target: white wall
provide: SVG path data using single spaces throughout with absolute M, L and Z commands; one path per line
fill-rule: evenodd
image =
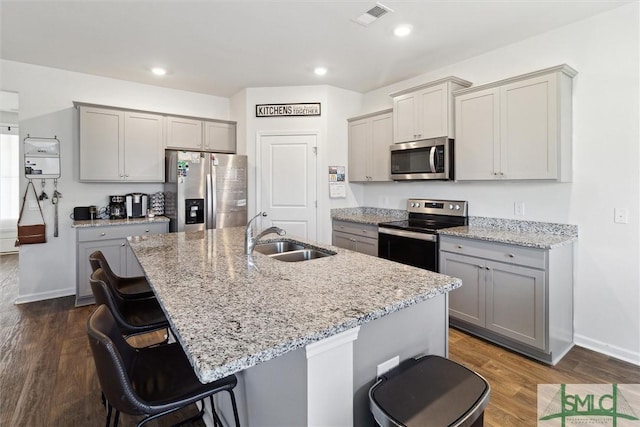
M 48 240 L 47 244 L 27 245 L 20 247 L 19 266 L 19 303 L 75 293 L 75 232 L 71 227 L 70 215 L 74 206 L 106 206 L 110 194 L 124 194 L 136 191 L 151 193 L 162 190 L 162 184 L 133 184 L 80 183 L 78 173 L 79 158 L 78 153 L 78 115 L 71 102 L 76 101 L 137 109 L 212 118 L 230 119 L 229 100 L 225 98 L 168 89 L 3 60 L 0 63 L 1 89 L 20 93 L 20 140 L 24 139 L 27 135 L 43 137 L 58 137 L 61 143 L 61 176 L 58 187 L 63 196 L 59 205 L 60 218 L 58 238 L 53 237 L 53 224 L 54 210 L 50 199 L 44 201 L 43 206 L 47 228 Z M 53 192 L 53 183 L 48 181 L 46 191 L 50 197 Z M 26 185 L 26 179 L 22 178 L 20 187 L 21 197 Z M 36 181 L 36 190 L 40 191 L 40 183 Z
M 334 207 L 351 206 L 358 204 L 356 194 L 362 194 L 362 188 L 348 189 L 346 199 L 329 199 L 328 190 L 328 165 L 347 165 L 347 118 L 356 115 L 361 109 L 361 94 L 354 92 L 326 86 L 300 86 L 296 87 L 250 88 L 244 90 L 232 98 L 232 111 L 236 112 L 245 111 L 244 119 L 238 118 L 238 130 L 243 129 L 243 134 L 238 136 L 239 151 L 244 149 L 249 158 L 249 175 L 248 208 L 249 216 L 257 211 L 255 190 L 257 186 L 256 161 L 258 135 L 262 132 L 274 132 L 311 131 L 319 133 L 318 143 L 317 170 L 318 223 L 317 240 L 327 243 L 331 243 L 330 209 Z M 255 104 L 295 103 L 299 102 L 321 102 L 321 116 L 299 117 L 285 117 L 255 118 Z
M 382 207 L 386 206 L 403 209 L 406 198 L 413 197 L 462 199 L 470 201 L 470 215 L 514 218 L 514 201 L 525 202 L 525 219 L 575 224 L 579 227 L 575 276 L 575 330 L 577 343 L 640 364 L 639 197 L 640 193 L 639 116 L 639 4 L 635 3 L 430 73 L 365 94 L 364 111 L 374 111 L 392 106 L 390 92 L 452 75 L 480 84 L 564 63 L 571 65 L 580 73 L 574 78 L 573 117 L 573 151 L 574 183 L 523 183 L 491 182 L 461 183 L 439 182 L 364 184 L 364 205 Z M 629 208 L 629 224 L 614 224 L 614 207 Z

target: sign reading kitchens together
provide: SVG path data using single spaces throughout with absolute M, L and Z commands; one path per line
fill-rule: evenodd
M 256 117 L 275 117 L 298 116 L 321 116 L 321 103 L 291 103 L 289 104 L 256 104 Z

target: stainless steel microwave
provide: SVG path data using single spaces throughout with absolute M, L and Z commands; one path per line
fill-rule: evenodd
M 398 144 L 395 144 L 390 147 L 391 153 L 391 180 L 449 180 L 453 179 L 453 140 L 445 137 Z

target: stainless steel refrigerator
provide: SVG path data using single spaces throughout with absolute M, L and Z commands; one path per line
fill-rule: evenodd
M 224 154 L 173 150 L 166 150 L 165 155 L 165 214 L 170 220 L 170 232 L 193 231 L 247 225 L 247 157 L 243 155 Z

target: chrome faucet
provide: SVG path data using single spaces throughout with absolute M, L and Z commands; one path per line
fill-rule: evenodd
M 261 216 L 266 218 L 267 214 L 266 212 L 260 212 L 256 215 L 247 223 L 245 231 L 245 251 L 245 255 L 250 255 L 252 253 L 257 241 L 262 237 L 268 234 L 272 233 L 276 233 L 281 236 L 286 234 L 285 230 L 278 227 L 273 226 L 261 231 L 258 235 L 254 237 L 253 234 L 252 224 L 255 219 Z

